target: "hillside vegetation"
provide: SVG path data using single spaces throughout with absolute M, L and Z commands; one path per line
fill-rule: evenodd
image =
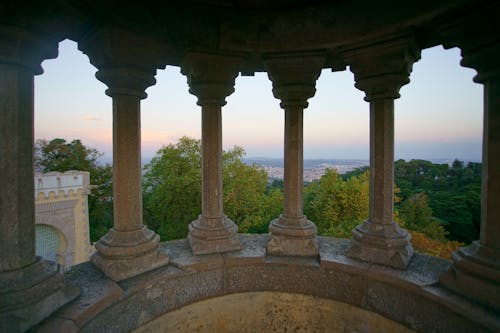
M 395 221 L 412 233 L 414 246 L 417 250 L 448 258 L 458 246 L 469 243 L 479 237 L 480 213 L 481 164 L 454 161 L 452 165 L 436 164 L 423 160 L 397 160 L 395 164 Z M 188 226 L 201 212 L 201 148 L 199 140 L 183 137 L 177 143 L 163 146 L 144 168 L 143 183 L 143 197 L 144 223 L 160 235 L 162 240 L 185 238 L 188 233 Z M 283 181 L 269 181 L 267 173 L 258 165 L 247 165 L 242 160 L 245 153 L 241 147 L 235 147 L 223 153 L 224 211 L 239 227 L 239 233 L 267 233 L 269 221 L 279 216 L 283 208 Z M 306 184 L 304 191 L 304 212 L 317 226 L 320 235 L 349 238 L 353 228 L 368 217 L 369 189 L 369 174 L 367 168 L 360 168 L 343 175 L 329 168 L 319 180 Z M 76 170 L 89 171 L 94 186 L 89 198 L 89 212 L 91 240 L 96 241 L 113 226 L 112 195 L 112 177 L 111 166 L 97 163 L 101 153 L 85 146 L 78 140 L 67 142 L 63 139 L 55 139 L 50 141 L 38 140 L 35 151 L 35 168 L 41 172 Z

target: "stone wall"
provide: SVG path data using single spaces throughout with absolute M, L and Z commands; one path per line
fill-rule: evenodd
M 409 333 L 414 332 L 404 326 L 375 313 L 358 308 L 346 303 L 299 294 L 275 292 L 250 292 L 213 298 L 189 305 L 159 317 L 140 328 L 133 333 L 159 332 L 187 332 L 239 332 L 243 333 L 290 332 L 389 332 Z
M 74 266 L 65 276 L 67 285 L 80 288 L 83 292 L 79 298 L 55 313 L 35 330 L 39 332 L 52 332 L 63 329 L 67 332 L 127 332 L 164 331 L 219 332 L 229 331 L 244 332 L 274 331 L 285 332 L 284 328 L 298 327 L 300 332 L 340 331 L 377 332 L 492 332 L 500 330 L 500 318 L 489 310 L 472 301 L 453 294 L 439 284 L 439 275 L 448 269 L 452 262 L 418 253 L 413 257 L 406 271 L 360 261 L 345 256 L 352 241 L 325 237 L 318 238 L 319 258 L 274 257 L 266 255 L 265 247 L 270 235 L 239 235 L 243 250 L 227 254 L 193 255 L 186 240 L 173 241 L 160 244 L 160 251 L 173 258 L 171 264 L 119 282 L 113 281 L 89 262 Z M 269 330 L 263 329 L 269 323 Z

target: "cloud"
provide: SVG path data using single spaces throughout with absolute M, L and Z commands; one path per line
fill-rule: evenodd
M 177 142 L 182 135 L 187 135 L 193 137 L 187 133 L 181 133 L 169 131 L 153 130 L 143 129 L 141 131 L 142 156 L 147 158 L 155 155 L 155 154 L 162 146 Z
M 79 119 L 87 121 L 102 121 L 102 118 L 99 117 L 94 115 L 84 115 Z
M 142 129 L 141 134 L 141 141 L 143 146 L 154 146 L 159 148 L 163 145 L 175 142 L 180 137 L 179 133 L 175 133 L 170 131 L 164 131 L 152 130 Z

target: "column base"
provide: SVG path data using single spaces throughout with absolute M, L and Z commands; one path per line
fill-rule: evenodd
M 482 246 L 479 241 L 475 241 L 470 246 L 461 248 L 452 254 L 453 264 L 448 271 L 440 277 L 440 283 L 447 288 L 457 293 L 478 301 L 495 309 L 500 311 L 500 251 Z
M 95 244 L 97 252 L 92 256 L 91 260 L 100 270 L 114 281 L 120 281 L 160 267 L 169 264 L 169 259 L 167 255 L 158 251 L 159 240 L 159 236 L 144 226 L 141 229 L 133 231 L 118 231 L 113 228 Z
M 220 218 L 207 218 L 200 215 L 198 219 L 192 222 L 189 226 L 189 231 L 188 240 L 192 251 L 194 255 L 220 253 L 235 251 L 238 251 L 242 249 L 237 233 L 237 228 L 236 224 L 224 215 Z
M 401 269 L 406 268 L 414 252 L 411 242 L 411 235 L 405 230 L 400 228 L 398 224 L 394 222 L 387 224 L 375 224 L 367 220 L 362 224 L 357 226 L 352 232 L 353 236 L 352 243 L 346 254 L 349 257 L 354 258 L 373 263 L 385 265 Z
M 271 222 L 269 227 L 270 235 L 270 239 L 267 245 L 267 255 L 286 256 L 315 257 L 319 255 L 317 240 L 317 229 L 314 223 L 310 221 L 304 216 L 301 218 L 288 218 L 281 215 L 280 217 L 272 221 Z
M 79 288 L 72 288 L 65 286 L 63 275 L 59 272 L 56 263 L 43 261 L 39 256 L 35 263 L 18 270 L 3 272 L 0 273 L 0 332 L 23 332 L 40 322 L 64 305 L 78 297 L 80 293 Z

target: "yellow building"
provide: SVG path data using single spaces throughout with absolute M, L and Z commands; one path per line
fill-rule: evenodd
M 88 199 L 90 179 L 88 172 L 80 171 L 69 171 L 62 173 L 54 172 L 43 174 L 36 173 L 34 181 L 35 185 L 36 223 L 35 229 L 36 245 L 36 255 L 48 260 L 56 261 L 64 271 L 76 264 L 90 260 L 91 249 L 89 232 Z

